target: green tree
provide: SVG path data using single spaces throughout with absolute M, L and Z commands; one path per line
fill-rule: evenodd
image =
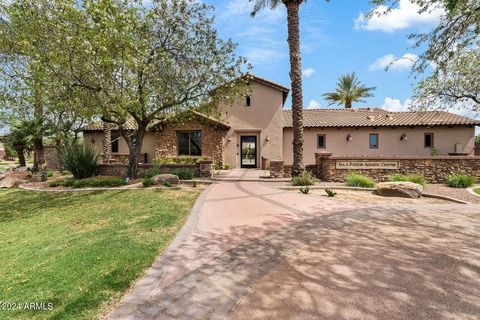
M 76 5 L 72 5 L 62 11 L 61 16 L 69 23 L 58 22 L 48 41 L 65 43 L 55 51 L 55 63 L 52 68 L 63 84 L 71 90 L 71 94 L 82 102 L 84 108 L 93 108 L 101 120 L 117 127 L 129 147 L 129 162 L 128 177 L 136 178 L 139 157 L 145 133 L 152 122 L 177 114 L 184 110 L 209 107 L 215 109 L 219 101 L 233 99 L 240 95 L 241 71 L 245 60 L 234 55 L 235 43 L 221 40 L 214 29 L 213 8 L 204 4 L 189 0 L 155 1 L 146 7 L 139 1 L 134 6 L 130 0 L 108 0 L 102 1 L 86 0 Z M 133 129 L 126 124 L 134 124 Z
M 12 127 L 9 133 L 5 138 L 5 145 L 15 151 L 19 161 L 19 166 L 26 166 L 25 153 L 33 150 L 34 144 L 33 146 L 34 137 L 38 135 L 37 131 L 38 129 L 38 124 L 33 121 L 24 120 L 15 123 Z
M 292 175 L 297 176 L 305 170 L 303 159 L 303 104 L 302 81 L 301 53 L 300 46 L 299 17 L 299 11 L 303 0 L 248 0 L 255 3 L 252 13 L 253 17 L 261 10 L 266 7 L 274 9 L 283 4 L 287 10 L 287 17 L 288 37 L 287 41 L 289 46 L 290 62 L 290 73 L 292 93 L 292 109 L 293 131 L 293 156 Z
M 335 92 L 327 93 L 323 94 L 323 95 L 327 101 L 330 101 L 330 105 L 333 104 L 343 105 L 347 108 L 352 108 L 352 102 L 366 102 L 362 99 L 374 96 L 372 92 L 377 88 L 373 87 L 367 87 L 362 84 L 358 79 L 354 71 L 353 73 L 349 74 L 345 74 L 340 77 Z

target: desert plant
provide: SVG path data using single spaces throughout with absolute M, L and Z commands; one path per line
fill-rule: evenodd
M 476 182 L 477 181 L 475 177 L 470 175 L 453 175 L 448 177 L 446 183 L 449 187 L 458 188 L 467 188 L 473 186 Z
M 77 180 L 79 179 L 59 180 L 50 182 L 49 185 L 51 187 L 60 187 L 58 186 L 65 187 L 81 188 L 96 187 L 116 187 L 121 186 L 125 184 L 125 180 L 120 178 L 110 178 L 100 179 L 88 178 L 90 179 L 85 179 Z
M 231 167 L 232 166 L 228 163 L 225 163 L 223 167 L 224 170 L 229 170 Z
M 293 186 L 309 186 L 314 185 L 317 180 L 315 177 L 306 171 L 304 171 L 295 177 L 293 177 L 291 182 Z
M 167 164 L 196 164 L 200 161 L 204 160 L 208 160 L 208 158 L 206 157 L 199 157 L 183 156 L 179 156 L 177 157 L 173 157 L 157 158 L 153 160 L 154 164 L 158 165 Z
M 304 194 L 308 194 L 310 191 L 310 187 L 308 186 L 307 186 L 300 188 L 299 191 Z
M 375 183 L 373 180 L 363 175 L 355 173 L 349 173 L 346 178 L 346 183 L 348 186 L 355 187 L 371 188 L 374 187 Z
M 180 180 L 190 180 L 194 178 L 195 174 L 195 173 L 192 169 L 186 168 L 180 168 L 175 170 L 171 173 L 174 175 L 176 175 L 178 176 Z
M 193 180 L 192 187 L 196 188 L 197 187 L 197 183 L 198 182 L 194 181 Z
M 213 169 L 216 170 L 221 170 L 222 168 L 220 164 L 218 163 L 216 163 L 213 165 Z
M 433 147 L 431 147 L 430 150 L 430 155 L 433 156 L 438 156 L 439 154 L 439 150 Z
M 394 174 L 389 176 L 389 181 L 403 181 L 415 183 L 419 184 L 425 187 L 426 186 L 426 182 L 424 177 L 420 175 L 410 174 L 408 175 Z
M 144 178 L 151 178 L 155 176 L 161 174 L 159 166 L 156 164 L 154 164 L 154 166 L 146 171 L 144 176 L 146 177 Z
M 58 158 L 59 162 L 66 170 L 70 171 L 75 179 L 83 179 L 91 177 L 94 175 L 95 170 L 98 160 L 98 153 L 94 149 L 89 146 L 85 145 L 80 145 L 76 143 L 71 143 L 59 149 L 58 154 Z
M 142 183 L 144 187 L 148 187 L 152 185 L 153 183 L 152 178 L 144 178 L 142 182 Z
M 55 172 L 53 169 L 49 168 L 48 170 L 47 168 L 47 177 L 53 177 L 53 176 Z
M 325 193 L 326 192 L 328 197 L 335 197 L 337 193 L 334 191 L 330 189 L 325 189 Z

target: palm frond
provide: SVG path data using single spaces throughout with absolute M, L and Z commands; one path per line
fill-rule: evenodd
M 280 0 L 249 0 L 249 2 L 254 2 L 254 6 L 252 10 L 251 15 L 253 17 L 260 11 L 266 7 L 268 6 L 269 8 L 273 10 L 274 9 L 280 4 L 283 2 Z
M 345 105 L 345 107 L 351 106 L 352 102 L 366 102 L 362 98 L 374 97 L 373 91 L 377 88 L 375 87 L 367 87 L 362 84 L 357 77 L 355 72 L 349 74 L 343 74 L 340 78 L 337 83 L 336 91 L 328 93 L 323 94 L 326 100 L 332 102 L 328 105 L 336 104 L 341 105 Z

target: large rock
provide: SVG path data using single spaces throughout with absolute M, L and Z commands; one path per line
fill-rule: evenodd
M 178 176 L 171 174 L 160 174 L 153 177 L 152 178 L 152 183 L 155 185 L 160 185 L 165 183 L 166 182 L 173 184 L 177 184 L 179 183 L 179 179 Z
M 377 189 L 375 193 L 382 196 L 402 197 L 407 198 L 420 198 L 423 192 L 423 187 L 419 184 L 414 183 L 410 182 L 383 182 L 377 184 Z
M 0 181 L 4 179 L 7 175 L 5 174 L 0 174 Z
M 20 179 L 12 176 L 8 176 L 6 177 L 0 181 L 0 188 L 15 188 L 22 184 L 26 182 L 26 180 Z

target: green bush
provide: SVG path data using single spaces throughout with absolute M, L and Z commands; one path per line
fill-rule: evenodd
M 433 147 L 431 147 L 430 150 L 430 155 L 433 156 L 438 156 L 440 152 L 439 151 L 439 150 Z
M 304 171 L 300 173 L 300 175 L 293 177 L 291 182 L 293 186 L 310 186 L 315 184 L 317 180 L 316 178 L 306 171 Z
M 328 197 L 335 197 L 337 193 L 334 191 L 330 189 L 325 189 L 325 193 L 326 192 Z
M 150 178 L 144 178 L 142 183 L 144 187 L 148 187 L 152 185 L 153 183 L 152 179 Z
M 402 181 L 416 183 L 421 185 L 425 187 L 426 186 L 426 182 L 424 177 L 420 175 L 411 174 L 409 175 L 394 174 L 389 176 L 389 181 Z
M 226 170 L 230 170 L 231 166 L 229 163 L 225 163 L 223 167 L 225 171 Z
M 206 157 L 199 157 L 183 156 L 179 156 L 177 157 L 156 158 L 153 162 L 158 165 L 167 164 L 196 164 L 200 161 L 204 160 L 208 160 L 208 158 Z
M 194 170 L 187 168 L 180 168 L 175 170 L 171 173 L 174 175 L 176 175 L 178 176 L 180 180 L 190 180 L 194 178 L 195 174 Z
M 347 186 L 356 187 L 371 188 L 375 186 L 375 182 L 371 179 L 363 175 L 355 173 L 349 173 L 346 178 L 346 182 Z
M 220 164 L 218 163 L 216 163 L 213 165 L 213 169 L 216 170 L 221 170 L 222 168 Z
M 58 159 L 63 168 L 64 168 L 73 174 L 74 179 L 83 179 L 91 177 L 94 175 L 95 170 L 98 160 L 98 153 L 92 148 L 86 145 L 81 145 L 74 143 L 66 145 L 65 147 L 59 149 L 58 154 Z
M 310 191 L 310 190 L 309 186 L 307 186 L 300 188 L 299 191 L 304 194 L 308 194 Z
M 167 180 L 166 183 L 165 181 L 163 185 L 166 187 L 172 187 L 172 183 L 168 182 Z
M 88 179 L 84 179 L 78 180 L 79 179 L 59 180 L 50 182 L 49 185 L 51 187 L 57 187 L 61 186 L 61 187 L 84 188 L 90 188 L 113 187 L 117 187 L 125 185 L 125 180 L 120 178 L 113 178 L 97 179 L 92 178 Z
M 160 174 L 160 168 L 156 165 L 155 164 L 152 168 L 148 169 L 145 173 L 145 178 L 151 178 L 155 176 Z
M 476 183 L 476 179 L 474 176 L 468 175 L 453 175 L 448 177 L 446 183 L 449 187 L 458 188 L 467 188 L 472 186 Z
M 47 168 L 47 177 L 53 177 L 53 176 L 55 172 L 53 169 L 49 168 L 48 170 Z

